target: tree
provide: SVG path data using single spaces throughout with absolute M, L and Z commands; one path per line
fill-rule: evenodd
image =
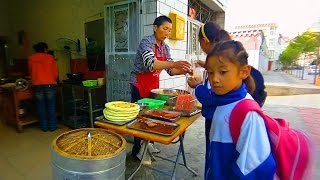
M 319 30 L 317 31 L 313 31 L 316 35 L 316 40 L 318 48 L 317 46 L 316 51 L 316 59 L 311 63 L 314 65 L 316 65 L 315 73 L 316 72 L 318 71 L 318 67 L 320 63 L 319 59 L 320 55 L 319 57 L 320 53 L 319 55 L 320 51 L 319 53 L 320 49 L 320 34 Z M 315 74 L 314 79 L 314 84 L 316 84 L 317 80 L 317 74 Z
M 319 65 L 320 64 L 319 57 L 320 53 L 319 55 L 320 51 L 319 53 L 320 49 L 320 32 L 314 32 L 314 33 L 316 36 L 316 41 L 317 45 L 316 52 L 317 57 L 315 61 L 311 63 L 314 63 L 314 65 Z
M 292 45 L 293 44 L 289 44 L 287 48 L 281 53 L 279 58 L 280 62 L 284 65 L 284 68 L 286 68 L 290 65 L 299 57 L 300 53 L 300 51 L 299 50 L 294 48 Z
M 318 46 L 317 34 L 312 32 L 307 31 L 302 34 L 296 37 L 291 43 L 293 48 L 299 50 L 301 54 L 307 53 L 310 52 L 314 52 Z
M 316 52 L 314 51 L 319 47 L 318 40 L 318 34 L 311 32 L 307 31 L 302 34 L 298 36 L 295 38 L 294 39 L 284 51 L 282 54 L 284 54 L 279 58 L 281 58 L 283 62 L 291 64 L 293 61 L 293 60 L 298 58 L 299 56 L 304 55 L 304 59 L 305 61 L 306 54 L 310 52 Z M 302 74 L 301 79 L 303 79 L 304 69 L 304 65 L 302 69 Z

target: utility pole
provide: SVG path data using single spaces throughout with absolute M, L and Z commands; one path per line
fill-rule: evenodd
M 301 80 L 303 80 L 304 74 L 304 68 L 305 70 L 304 66 L 305 68 L 305 63 L 306 53 L 304 53 L 304 58 L 302 64 L 302 71 Z
M 315 62 L 316 66 L 315 70 L 314 81 L 313 83 L 316 84 L 317 76 L 318 76 L 318 72 L 316 71 L 318 71 L 319 59 L 319 55 L 320 47 L 318 47 L 317 50 L 317 57 L 315 58 L 317 58 Z

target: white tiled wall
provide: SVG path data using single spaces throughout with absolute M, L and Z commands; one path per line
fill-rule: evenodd
M 165 3 L 172 8 L 174 8 L 175 2 L 175 0 L 166 0 Z
M 185 36 L 184 40 L 176 40 L 168 39 L 165 41 L 170 47 L 170 52 L 173 59 L 178 60 L 185 60 L 187 51 L 187 22 L 188 4 L 188 0 L 144 0 L 144 10 L 145 16 L 143 20 L 144 26 L 144 36 L 153 34 L 153 22 L 155 18 L 161 15 L 165 15 L 168 16 L 171 11 L 175 12 L 184 17 L 186 21 L 185 26 Z M 169 76 L 166 71 L 162 71 L 160 75 L 160 88 L 173 88 L 186 89 L 187 85 L 186 84 L 186 79 L 184 75 L 180 76 Z M 224 28 L 225 13 L 216 13 L 216 22 Z M 200 58 L 201 59 L 205 60 L 205 56 Z
M 188 0 L 177 0 L 179 1 L 186 5 L 188 5 Z
M 160 1 L 158 1 L 157 4 L 158 13 L 160 13 L 162 15 L 169 15 L 169 13 L 171 9 L 171 7 L 167 4 Z
M 180 76 L 175 78 L 174 80 L 174 84 L 177 86 L 181 86 L 185 85 L 186 77 L 183 75 Z

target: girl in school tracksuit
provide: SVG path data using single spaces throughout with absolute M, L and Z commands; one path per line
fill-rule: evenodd
M 211 95 L 213 115 L 211 128 L 209 136 L 210 142 L 208 153 L 208 165 L 205 170 L 205 179 L 216 180 L 224 180 L 249 179 L 270 180 L 274 178 L 276 167 L 275 160 L 272 153 L 266 127 L 262 118 L 257 112 L 249 112 L 246 117 L 241 127 L 239 138 L 237 144 L 233 144 L 229 128 L 229 118 L 232 111 L 237 103 L 244 99 L 253 99 L 249 92 L 253 92 L 255 87 L 254 82 L 250 74 L 251 68 L 248 64 L 248 55 L 240 42 L 236 41 L 224 41 L 226 42 L 217 43 L 212 51 L 208 54 L 205 67 L 208 73 L 208 79 L 213 90 Z
M 203 84 L 192 77 L 188 79 L 188 83 L 190 87 L 195 88 L 195 95 L 200 103 L 202 104 L 202 112 L 201 110 L 202 115 L 205 119 L 205 132 L 206 148 L 205 163 L 205 167 L 207 170 L 208 162 L 208 150 L 210 146 L 209 134 L 212 122 L 213 114 L 214 114 L 215 106 L 214 102 L 215 98 L 212 95 L 213 91 L 208 80 L 206 74 L 205 79 Z M 220 26 L 213 22 L 208 22 L 201 27 L 198 35 L 201 48 L 207 55 L 214 48 L 215 44 L 222 41 L 226 41 L 231 40 L 229 33 L 219 27 Z M 259 71 L 253 68 L 252 69 L 251 74 L 254 79 L 256 84 L 256 88 L 252 94 L 253 97 L 257 102 L 261 107 L 266 97 L 265 89 L 263 77 Z M 205 61 L 198 61 L 197 64 L 204 67 Z
M 211 97 L 212 91 L 213 93 L 206 75 L 205 79 L 203 84 L 196 79 L 192 77 L 188 79 L 188 83 L 191 88 L 195 88 L 195 95 L 200 103 L 202 104 L 202 112 L 201 110 L 202 115 L 205 119 L 205 128 L 206 148 L 206 161 L 208 158 L 208 149 L 210 141 L 209 140 L 209 134 L 214 110 L 213 109 L 213 102 Z M 229 35 L 229 33 L 222 29 L 221 29 L 219 25 L 213 22 L 208 22 L 201 27 L 198 36 L 201 48 L 207 55 L 211 51 L 216 43 L 223 41 L 230 40 L 231 38 Z M 204 61 L 198 61 L 197 64 L 204 67 Z M 205 163 L 205 167 L 207 167 L 207 160 Z

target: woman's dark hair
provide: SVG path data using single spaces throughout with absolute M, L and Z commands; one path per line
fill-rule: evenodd
M 204 38 L 208 38 L 206 39 L 210 41 L 208 42 L 216 43 L 222 41 L 232 40 L 228 32 L 224 30 L 217 24 L 213 22 L 209 22 L 205 24 L 200 28 L 199 35 L 199 39 Z
M 221 59 L 220 60 L 224 59 L 228 59 L 229 60 L 233 63 L 238 64 L 242 66 L 248 65 L 248 54 L 243 46 L 241 42 L 232 40 L 228 40 L 230 41 L 225 41 L 217 43 L 214 47 L 212 51 L 207 55 L 206 64 L 208 60 L 208 59 L 213 56 L 217 56 Z M 249 93 L 251 94 L 254 92 L 255 88 L 255 82 L 253 78 L 250 74 L 244 81 L 247 87 Z
M 172 20 L 168 17 L 163 15 L 158 17 L 154 20 L 153 26 L 154 25 L 158 26 L 157 27 L 161 26 L 164 22 L 167 22 L 172 23 Z
M 44 52 L 48 49 L 48 45 L 44 42 L 40 42 L 36 44 L 33 46 L 33 47 L 36 52 L 40 52 L 43 53 Z

